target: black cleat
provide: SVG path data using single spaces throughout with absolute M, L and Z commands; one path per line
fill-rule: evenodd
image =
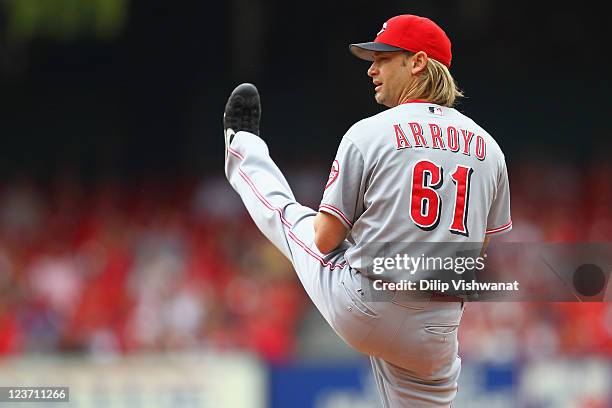
M 233 138 L 234 134 L 240 131 L 246 131 L 254 134 L 259 135 L 259 124 L 261 113 L 260 97 L 257 89 L 253 84 L 247 83 L 243 83 L 236 87 L 231 94 L 226 104 L 225 109 L 223 122 L 226 141 L 226 146 L 229 146 Z

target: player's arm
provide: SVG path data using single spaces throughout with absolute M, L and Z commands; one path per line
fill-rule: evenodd
M 354 125 L 342 139 L 338 148 L 324 191 L 322 200 L 319 206 L 319 212 L 314 220 L 315 238 L 315 244 L 321 253 L 328 254 L 337 248 L 346 238 L 348 233 L 364 211 L 365 180 L 364 175 L 365 162 L 361 152 L 348 136 L 352 132 L 358 131 Z
M 314 221 L 315 237 L 315 244 L 320 252 L 323 254 L 327 254 L 331 252 L 339 246 L 347 236 L 348 230 L 337 218 L 329 214 L 320 211 L 316 216 Z
M 510 231 L 512 227 L 512 223 L 510 209 L 510 194 L 507 169 L 505 162 L 505 158 L 501 160 L 497 189 L 494 199 L 487 218 L 487 228 L 485 232 L 485 236 L 480 256 L 484 257 L 492 235 L 503 233 Z

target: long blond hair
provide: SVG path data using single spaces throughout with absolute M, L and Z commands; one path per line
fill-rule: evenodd
M 447 107 L 453 107 L 458 98 L 465 97 L 463 93 L 458 87 L 447 67 L 438 61 L 429 57 L 426 67 L 417 77 L 410 87 L 409 94 L 414 99 L 420 99 Z M 410 56 L 415 53 L 406 52 Z

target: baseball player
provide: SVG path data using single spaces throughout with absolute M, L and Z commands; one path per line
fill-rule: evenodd
M 369 258 L 363 255 L 369 242 L 404 242 L 408 245 L 427 242 L 483 242 L 490 235 L 509 231 L 511 227 L 508 180 L 504 156 L 494 139 L 479 125 L 453 108 L 456 99 L 462 96 L 449 72 L 451 64 L 451 43 L 442 29 L 429 19 L 412 15 L 399 15 L 385 22 L 373 42 L 350 45 L 350 51 L 359 58 L 372 62 L 366 74 L 373 80 L 375 101 L 390 108 L 354 124 L 341 140 L 318 212 L 298 204 L 282 173 L 270 157 L 266 142 L 259 136 L 260 100 L 257 89 L 252 84 L 241 84 L 231 94 L 225 108 L 224 123 L 226 149 L 225 172 L 259 229 L 292 263 L 303 286 L 317 308 L 337 334 L 351 347 L 369 356 L 383 407 L 449 407 L 456 394 L 461 363 L 458 353 L 457 331 L 463 311 L 463 300 L 451 297 L 440 303 L 433 292 L 427 302 L 393 298 L 389 301 L 375 302 L 364 296 L 364 282 Z

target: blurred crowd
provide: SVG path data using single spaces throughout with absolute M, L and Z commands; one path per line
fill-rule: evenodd
M 296 355 L 297 333 L 304 315 L 312 306 L 288 263 L 256 229 L 237 196 L 221 176 L 197 180 L 142 180 L 136 183 L 102 182 L 84 184 L 67 172 L 46 185 L 20 177 L 0 186 L 0 354 L 6 355 L 31 352 L 84 352 L 102 356 L 134 352 L 194 349 L 248 349 L 271 361 L 281 361 Z M 506 359 L 545 357 L 560 353 L 602 353 L 612 356 L 612 306 L 608 303 L 485 302 L 468 304 L 460 331 L 462 355 L 469 358 Z M 521 160 L 517 166 L 509 162 L 514 230 L 499 239 L 515 241 L 608 242 L 612 234 L 612 170 L 608 163 L 595 163 L 579 167 L 561 163 Z M 319 170 L 303 169 L 288 175 L 297 197 L 309 205 L 316 205 L 326 175 Z
M 308 303 L 291 274 L 288 262 L 262 238 L 241 207 L 238 198 L 221 179 L 202 182 L 142 182 L 128 186 L 110 182 L 84 187 L 69 176 L 62 176 L 49 188 L 43 188 L 25 178 L 5 186 L 0 195 L 0 354 L 36 351 L 83 351 L 102 356 L 137 351 L 181 350 L 202 347 L 251 349 L 271 360 L 286 358 L 293 348 L 293 334 L 301 312 Z

